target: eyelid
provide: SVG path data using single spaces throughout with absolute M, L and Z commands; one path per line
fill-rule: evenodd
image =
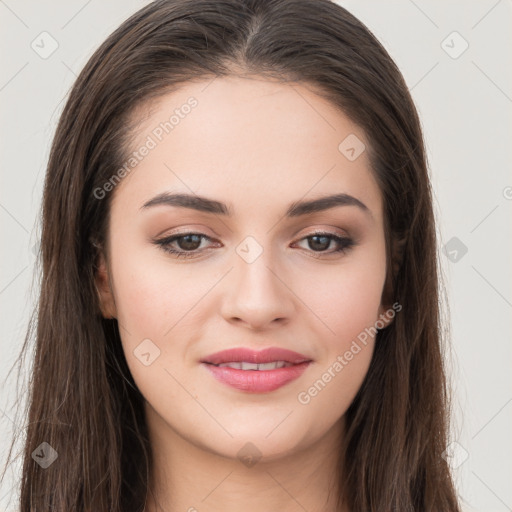
M 154 241 L 163 241 L 168 240 L 171 238 L 190 235 L 194 235 L 201 236 L 211 241 L 212 240 L 220 235 L 211 236 L 199 230 L 196 232 L 192 226 L 189 226 L 182 231 L 173 231 L 163 236 L 157 235 L 154 237 Z M 322 228 L 312 228 L 312 231 L 307 231 L 300 236 L 300 231 L 293 237 L 296 242 L 306 238 L 317 235 L 321 235 L 336 236 L 342 238 L 354 238 L 347 232 L 343 232 L 331 231 L 332 228 L 328 229 Z M 199 228 L 204 230 L 204 227 Z M 164 234 L 167 231 L 163 231 Z
M 303 239 L 301 238 L 317 235 L 329 235 L 349 238 L 350 236 L 348 232 L 340 229 L 333 226 L 329 226 L 328 228 L 323 227 L 319 227 L 307 228 L 303 234 L 302 230 L 297 233 L 294 237 L 296 239 Z
M 296 244 L 302 241 L 315 236 L 324 236 L 331 239 L 329 245 L 333 242 L 339 246 L 339 249 L 324 251 L 315 251 L 303 249 L 306 253 L 311 253 L 311 256 L 317 259 L 322 259 L 346 253 L 351 250 L 354 246 L 358 245 L 358 241 L 347 235 L 334 232 L 324 229 L 317 228 L 312 231 L 307 232 L 297 238 L 296 236 L 292 245 Z M 197 258 L 210 251 L 213 247 L 208 247 L 201 249 L 195 249 L 191 251 L 169 248 L 170 244 L 182 237 L 191 236 L 196 236 L 209 241 L 214 241 L 215 239 L 204 233 L 188 230 L 181 232 L 175 232 L 152 241 L 155 245 L 159 246 L 165 252 L 173 255 L 177 258 Z
M 200 224 L 187 224 L 183 227 L 179 227 L 175 228 L 177 230 L 169 230 L 168 228 L 158 233 L 154 237 L 155 239 L 160 238 L 168 238 L 174 236 L 182 236 L 192 234 L 202 235 L 211 238 L 220 236 L 213 230 L 204 225 Z M 214 234 L 211 236 L 205 233 L 205 231 L 209 231 Z

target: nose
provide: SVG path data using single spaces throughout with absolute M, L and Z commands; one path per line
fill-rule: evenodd
M 234 267 L 229 276 L 225 281 L 222 297 L 221 312 L 226 321 L 242 325 L 253 330 L 263 330 L 274 326 L 283 325 L 289 322 L 295 310 L 296 304 L 292 290 L 294 283 L 289 283 L 290 277 L 271 257 L 270 251 L 263 250 L 261 254 L 255 261 L 249 262 L 245 260 L 237 254 L 234 255 Z

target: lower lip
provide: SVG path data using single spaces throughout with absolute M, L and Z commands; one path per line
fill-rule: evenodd
M 271 392 L 300 377 L 309 365 L 311 361 L 273 370 L 242 370 L 225 367 L 218 367 L 212 364 L 202 363 L 211 373 L 216 379 L 225 384 L 239 390 L 256 393 Z

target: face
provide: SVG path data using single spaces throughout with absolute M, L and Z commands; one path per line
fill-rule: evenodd
M 386 262 L 382 199 L 362 144 L 368 143 L 360 127 L 304 85 L 288 85 L 257 78 L 228 77 L 208 82 L 189 83 L 138 113 L 140 121 L 126 164 L 124 179 L 113 189 L 106 258 L 102 260 L 97 282 L 104 315 L 118 318 L 123 347 L 131 373 L 146 402 L 147 423 L 162 436 L 172 433 L 208 452 L 234 458 L 249 441 L 269 460 L 306 448 L 335 431 L 366 376 L 374 346 L 374 327 L 387 325 L 389 305 L 380 304 L 386 276 Z M 305 362 L 290 366 L 289 354 L 269 353 L 270 360 L 286 362 L 283 369 L 236 369 L 203 362 L 217 352 L 241 347 L 258 353 L 267 347 L 297 352 Z M 305 204 L 335 194 L 338 200 Z M 247 353 L 240 358 L 250 364 L 258 357 Z M 178 203 L 172 194 L 190 195 Z

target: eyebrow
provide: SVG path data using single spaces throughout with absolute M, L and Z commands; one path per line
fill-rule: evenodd
M 177 207 L 193 209 L 198 211 L 231 217 L 233 216 L 233 211 L 229 206 L 221 202 L 201 196 L 181 193 L 176 194 L 166 192 L 159 194 L 143 204 L 141 210 L 160 205 L 165 205 Z M 341 206 L 353 206 L 357 207 L 371 217 L 373 217 L 371 212 L 367 206 L 358 199 L 350 195 L 344 193 L 340 193 L 305 201 L 297 201 L 290 204 L 284 216 L 291 218 L 322 211 Z

